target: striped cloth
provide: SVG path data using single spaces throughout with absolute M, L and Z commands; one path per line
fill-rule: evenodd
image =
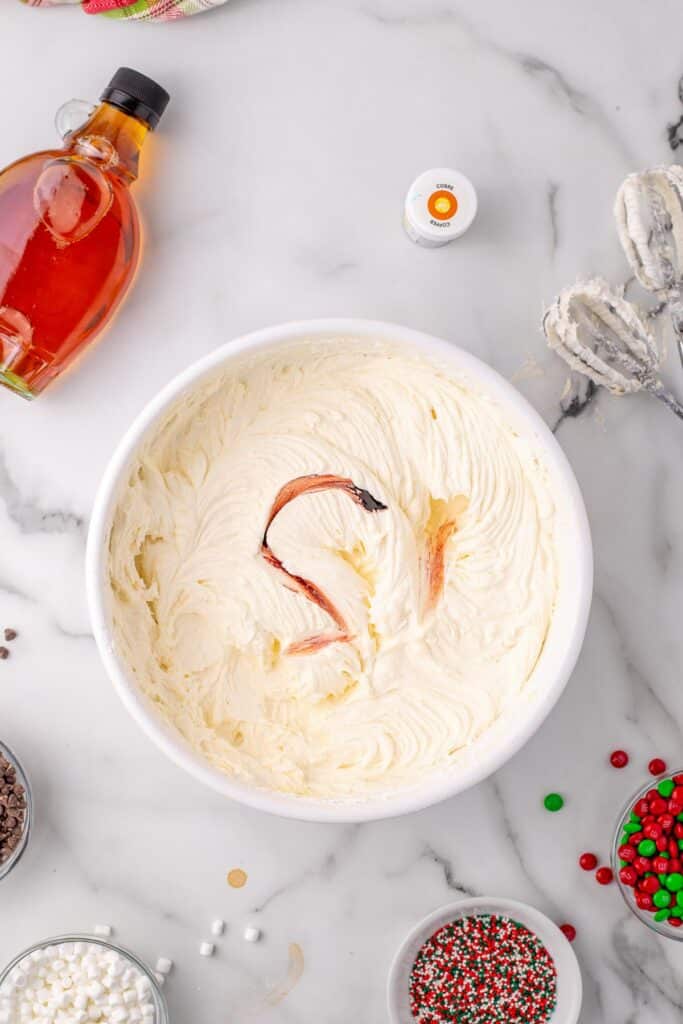
M 146 21 L 167 21 L 179 19 L 216 8 L 227 0 L 22 0 L 30 6 L 41 7 L 49 7 L 61 5 L 79 5 L 87 14 L 99 14 L 112 18 Z

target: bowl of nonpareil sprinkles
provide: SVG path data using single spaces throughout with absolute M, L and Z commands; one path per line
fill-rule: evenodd
M 27 846 L 31 827 L 32 803 L 30 788 L 27 778 L 16 755 L 0 741 L 0 881 L 8 876 L 17 864 Z
M 14 959 L 0 974 L 0 1024 L 29 1024 L 33 1021 L 48 1024 L 55 1022 L 96 1022 L 105 1024 L 168 1024 L 168 1013 L 162 993 L 152 973 L 144 963 L 127 950 L 102 940 L 85 935 L 72 935 L 50 939 L 29 948 Z
M 558 926 L 532 907 L 514 901 L 483 897 L 463 900 L 438 909 L 414 928 L 399 949 L 391 968 L 388 986 L 389 1017 L 393 1024 L 510 1024 L 576 1024 L 581 1007 L 582 985 L 578 963 L 567 939 Z

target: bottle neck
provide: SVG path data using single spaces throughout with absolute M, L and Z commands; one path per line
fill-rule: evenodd
M 95 110 L 86 123 L 69 135 L 66 141 L 66 149 L 99 163 L 111 172 L 120 175 L 130 183 L 136 179 L 138 175 L 140 153 L 149 131 L 149 126 L 142 121 L 120 110 L 109 103 L 103 102 Z

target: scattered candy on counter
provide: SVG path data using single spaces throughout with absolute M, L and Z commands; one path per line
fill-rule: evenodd
M 556 812 L 562 809 L 564 805 L 564 799 L 560 794 L 554 793 L 548 793 L 544 799 L 544 807 L 550 812 Z
M 592 871 L 598 866 L 598 860 L 594 853 L 586 852 L 581 855 L 579 859 L 580 867 L 585 871 Z
M 609 885 L 613 880 L 614 875 L 610 867 L 604 866 L 598 869 L 595 876 L 598 883 L 602 885 Z
M 568 940 L 568 941 L 573 942 L 576 937 L 576 928 L 572 925 L 568 923 L 560 925 L 560 929 L 564 934 Z
M 610 762 L 612 766 L 618 769 L 624 768 L 629 762 L 629 756 L 624 750 L 614 750 L 610 756 Z
M 26 825 L 27 815 L 26 793 L 23 785 L 18 781 L 16 766 L 0 753 L 0 866 L 8 860 L 22 840 Z
M 666 772 L 667 768 L 665 761 L 659 758 L 654 758 L 649 762 L 648 769 L 650 773 L 655 776 L 663 774 Z
M 675 929 L 683 924 L 683 774 L 677 774 L 660 781 L 636 800 L 622 823 L 617 853 L 620 865 L 619 879 L 623 886 L 633 890 L 633 897 L 638 908 L 653 915 L 656 922 L 668 921 Z M 660 774 L 661 759 L 653 759 L 649 767 L 652 774 Z
M 543 1024 L 551 1020 L 557 1001 L 557 974 L 554 961 L 538 937 L 521 924 L 501 915 L 477 915 L 460 918 L 438 929 L 423 945 L 417 955 L 410 975 L 410 998 L 413 1017 L 423 1024 L 454 1022 L 458 1024 L 508 1024 L 511 1020 L 532 1024 Z
M 98 944 L 85 941 L 60 943 L 30 952 L 13 969 L 0 989 L 0 1023 L 11 1024 L 38 1021 L 44 1023 L 58 1021 L 96 1021 L 102 1024 L 118 1024 L 134 1021 L 156 1024 L 156 1013 L 150 980 L 126 957 Z

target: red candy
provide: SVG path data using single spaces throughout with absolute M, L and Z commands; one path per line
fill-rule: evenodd
M 654 908 L 652 897 L 646 893 L 636 893 L 636 904 L 641 910 L 650 911 Z
M 668 873 L 681 873 L 681 867 L 682 863 L 679 858 L 671 858 L 668 862 Z
M 628 862 L 632 862 L 636 859 L 637 855 L 635 848 L 629 845 L 624 845 L 618 848 L 618 855 L 620 859 Z M 594 857 L 595 863 L 591 866 L 595 867 L 597 865 L 597 861 Z
M 624 884 L 630 887 L 634 887 L 636 883 L 638 876 L 636 869 L 632 866 L 621 867 L 619 873 L 619 877 Z M 603 885 L 601 878 L 597 878 Z
M 657 816 L 661 815 L 667 812 L 668 809 L 667 802 L 658 795 L 651 799 L 649 804 L 651 813 Z
M 681 802 L 672 798 L 668 804 L 668 812 L 675 817 L 682 813 L 683 813 L 683 802 Z
M 669 842 L 666 836 L 662 835 L 655 841 L 657 850 L 661 852 L 665 852 L 668 850 Z
M 596 871 L 596 879 L 599 884 L 604 885 L 610 884 L 613 880 L 613 872 L 609 867 L 603 866 Z
M 663 834 L 663 828 L 661 824 L 653 822 L 644 826 L 643 831 L 646 838 L 658 840 Z
M 566 923 L 560 926 L 560 930 L 563 932 L 567 939 L 571 942 L 576 938 L 576 930 L 574 926 L 570 924 Z
M 633 866 L 639 875 L 652 871 L 652 862 L 649 858 L 642 856 L 637 856 L 633 862 Z
M 666 770 L 666 763 L 662 759 L 658 758 L 654 758 L 649 762 L 648 769 L 651 774 L 655 776 L 663 774 Z
M 678 774 L 673 776 L 673 780 L 676 785 L 680 785 L 683 786 L 683 774 Z
M 655 857 L 652 862 L 653 868 L 657 874 L 664 873 L 668 871 L 669 860 L 665 858 L 661 857 Z
M 671 814 L 667 813 L 660 816 L 659 822 L 664 832 L 670 832 L 675 826 L 674 818 Z
M 648 816 L 649 812 L 649 803 L 647 799 L 640 799 L 636 804 L 634 808 L 634 812 L 639 818 L 644 819 Z
M 671 917 L 668 920 L 669 925 L 676 928 L 680 927 L 683 922 L 680 918 Z
M 612 766 L 618 769 L 624 768 L 628 764 L 629 760 L 628 754 L 622 750 L 614 750 L 610 756 L 610 762 Z
M 655 875 L 652 875 L 647 878 L 642 879 L 640 884 L 643 892 L 647 894 L 652 895 L 661 888 L 659 880 Z
M 582 869 L 586 871 L 591 871 L 597 867 L 597 858 L 593 853 L 587 852 L 581 855 L 579 859 L 579 864 Z M 620 849 L 629 849 L 631 852 L 631 847 L 623 847 Z M 625 857 L 621 859 L 630 859 Z
M 676 822 L 673 827 L 674 833 L 675 838 L 683 838 L 683 823 L 679 822 Z

